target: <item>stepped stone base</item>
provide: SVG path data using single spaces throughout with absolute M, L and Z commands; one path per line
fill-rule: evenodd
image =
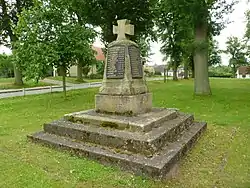
M 28 136 L 31 140 L 60 149 L 69 151 L 80 156 L 96 160 L 106 165 L 115 165 L 127 171 L 133 172 L 137 175 L 144 175 L 155 178 L 164 178 L 177 163 L 186 152 L 190 150 L 201 134 L 206 128 L 206 123 L 201 123 L 195 122 L 193 116 L 188 114 L 184 114 L 172 109 L 168 109 L 154 108 L 151 112 L 131 117 L 103 114 L 97 113 L 92 110 L 65 115 L 62 119 L 44 125 L 44 131 L 33 134 Z

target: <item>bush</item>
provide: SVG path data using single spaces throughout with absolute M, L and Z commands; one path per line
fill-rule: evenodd
M 225 78 L 232 78 L 233 77 L 232 73 L 225 73 L 213 72 L 209 71 L 209 77 Z
M 14 67 L 12 61 L 12 56 L 8 56 L 4 54 L 0 54 L 0 77 L 6 78 L 13 77 L 14 77 Z
M 157 75 L 161 76 L 163 74 L 161 72 L 157 71 L 155 71 L 155 75 Z
M 101 74 L 92 74 L 86 77 L 89 79 L 103 79 L 103 75 Z
M 231 71 L 230 67 L 224 66 L 220 66 L 216 67 L 210 67 L 209 70 L 209 77 L 213 77 L 224 78 L 232 78 L 233 76 L 232 72 Z

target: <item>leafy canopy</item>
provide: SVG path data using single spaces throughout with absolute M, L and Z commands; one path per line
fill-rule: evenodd
M 57 0 L 36 0 L 34 8 L 28 10 L 24 10 L 21 15 L 17 30 L 19 40 L 17 44 L 18 46 L 16 53 L 17 60 L 25 68 L 25 75 L 28 79 L 33 78 L 39 78 L 43 76 L 45 70 L 52 66 L 56 68 L 62 67 L 66 69 L 75 64 L 80 57 L 86 63 L 94 58 L 93 51 L 91 46 L 95 37 L 95 33 L 93 29 L 83 22 L 80 23 L 76 13 L 72 11 L 70 6 L 63 1 Z

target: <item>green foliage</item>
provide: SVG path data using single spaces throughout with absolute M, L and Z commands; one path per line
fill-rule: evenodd
M 18 48 L 15 54 L 19 63 L 23 66 L 27 80 L 33 78 L 38 79 L 43 76 L 48 67 L 52 66 L 61 70 L 63 77 L 69 67 L 76 64 L 80 60 L 83 62 L 90 62 L 94 57 L 94 53 L 91 47 L 95 34 L 92 28 L 83 22 L 80 23 L 76 13 L 72 12 L 70 5 L 63 1 L 53 0 L 37 0 L 34 7 L 29 10 L 24 10 L 21 15 L 17 29 L 19 40 L 17 44 Z M 65 86 L 63 90 L 66 90 Z
M 14 75 L 13 57 L 11 56 L 6 55 L 4 54 L 0 54 L 0 77 L 9 78 L 9 77 L 13 77 Z
M 246 31 L 245 35 L 247 48 L 247 53 L 249 61 L 250 63 L 250 11 L 249 9 L 246 13 L 246 20 L 247 22 L 246 27 Z
M 222 60 L 220 54 L 221 50 L 219 50 L 218 42 L 214 40 L 210 40 L 208 54 L 209 52 L 209 56 L 208 65 L 211 66 L 220 65 L 222 64 Z
M 7 0 L 1 0 L 0 3 L 0 45 L 3 45 L 12 49 L 12 50 L 16 48 L 15 43 L 17 41 L 17 37 L 15 33 L 14 34 L 14 29 L 16 28 L 19 18 L 19 16 L 24 8 L 28 9 L 29 8 L 33 5 L 33 0 L 17 0 L 13 1 Z M 15 79 L 14 83 L 19 85 L 23 85 L 22 74 L 21 69 L 15 60 L 14 64 L 15 72 Z
M 162 76 L 161 75 L 163 74 L 161 72 L 157 71 L 155 71 L 154 75 Z
M 101 61 L 97 61 L 96 66 L 98 75 L 99 74 L 100 75 L 104 75 L 105 63 Z
M 19 19 L 18 15 L 21 13 L 23 8 L 28 8 L 32 6 L 33 2 L 32 0 L 19 0 L 13 1 L 5 0 L 1 0 L 0 3 L 0 34 L 1 32 L 0 39 L 0 44 L 2 44 L 8 47 L 9 47 L 13 48 L 13 42 L 15 42 L 17 38 L 16 37 L 15 33 L 13 31 L 13 27 L 14 29 L 17 25 Z
M 173 66 L 174 68 L 178 67 L 180 59 L 184 59 L 184 61 L 188 61 L 194 63 L 190 65 L 196 71 L 195 84 L 195 93 L 204 94 L 211 94 L 209 83 L 207 65 L 208 67 L 208 62 L 209 40 L 212 36 L 219 35 L 220 31 L 224 28 L 226 22 L 223 20 L 223 16 L 231 12 L 234 2 L 228 4 L 226 0 L 191 0 L 187 1 L 179 0 L 163 0 L 159 2 L 158 10 L 159 8 L 158 17 L 160 17 L 156 21 L 160 29 L 161 38 L 164 44 L 162 51 L 165 54 L 173 54 L 174 59 L 172 59 Z M 190 56 L 194 56 L 194 58 L 190 58 Z M 197 73 L 202 71 L 202 73 Z
M 135 37 L 131 37 L 137 39 L 143 36 L 146 38 L 154 33 L 153 30 L 154 22 L 153 24 L 154 15 L 154 11 L 156 0 L 150 0 L 152 1 L 145 0 L 137 1 L 136 3 L 132 0 L 122 0 L 124 1 L 109 0 L 105 1 L 101 0 L 86 0 L 83 2 L 78 1 L 80 0 L 73 1 L 77 6 L 80 13 L 85 16 L 88 21 L 88 23 L 92 24 L 96 26 L 100 26 L 102 30 L 101 33 L 103 42 L 111 42 L 117 38 L 113 33 L 113 25 L 117 25 L 117 20 L 122 19 L 128 19 L 132 21 L 130 22 L 136 26 L 135 33 Z
M 149 42 L 149 38 L 155 39 L 154 25 L 155 11 L 155 7 L 157 0 L 141 0 L 136 2 L 136 4 L 134 0 L 125 0 L 121 1 L 113 0 L 83 0 L 85 1 L 77 0 L 71 1 L 73 5 L 72 7 L 79 12 L 80 15 L 86 19 L 88 23 L 101 28 L 100 36 L 105 45 L 115 40 L 117 36 L 113 34 L 113 25 L 117 25 L 117 20 L 122 19 L 127 19 L 131 20 L 131 24 L 135 24 L 135 36 L 130 36 L 130 39 L 137 42 L 141 48 L 142 56 L 147 57 L 149 52 L 150 47 Z
M 248 10 L 245 15 L 246 17 L 247 24 L 246 25 L 246 30 L 245 37 L 249 42 L 250 40 L 250 10 Z
M 227 44 L 227 48 L 224 52 L 230 55 L 230 59 L 229 66 L 231 66 L 233 75 L 235 76 L 238 67 L 247 64 L 246 51 L 246 47 L 245 43 L 240 40 L 239 38 L 235 37 L 229 37 L 226 43 Z
M 191 42 L 193 37 L 192 33 L 192 29 L 188 23 L 186 19 L 188 19 L 184 13 L 180 13 L 176 10 L 179 6 L 178 2 L 173 0 L 163 0 L 158 5 L 158 16 L 159 18 L 155 21 L 159 29 L 159 37 L 163 44 L 161 48 L 161 52 L 165 55 L 164 60 L 170 59 L 169 67 L 170 67 L 176 70 L 183 60 L 188 54 L 190 51 Z M 177 80 L 177 77 L 173 78 Z
M 228 78 L 232 78 L 233 76 L 232 72 L 230 67 L 226 66 L 219 66 L 215 67 L 209 67 L 209 77 L 213 77 Z
M 103 74 L 91 74 L 86 77 L 89 79 L 102 79 L 103 78 Z

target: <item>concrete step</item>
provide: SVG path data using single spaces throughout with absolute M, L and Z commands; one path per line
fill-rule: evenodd
M 164 122 L 168 120 L 170 120 L 176 118 L 178 114 L 177 110 L 173 109 L 159 108 L 153 108 L 150 112 L 142 114 L 140 114 L 136 116 L 125 115 L 120 115 L 104 113 L 97 113 L 95 109 L 84 111 L 68 114 L 67 113 L 64 117 L 65 119 L 74 123 L 78 123 L 88 125 L 86 124 L 93 125 L 103 127 L 116 128 L 114 129 L 127 130 L 133 132 L 148 132 L 152 130 L 152 128 L 159 126 Z
M 192 124 L 194 119 L 192 115 L 183 114 L 179 114 L 177 118 L 164 122 L 162 126 L 153 128 L 152 130 L 146 133 L 140 132 L 130 132 L 130 131 L 114 129 L 101 127 L 92 125 L 88 125 L 73 123 L 64 119 L 47 124 L 44 125 L 44 131 L 48 133 L 71 138 L 79 141 L 88 142 L 100 145 L 107 146 L 118 149 L 126 150 L 130 152 L 136 153 L 140 153 L 149 156 L 158 151 L 168 143 L 166 142 L 172 142 L 176 140 L 180 134 Z
M 136 154 L 127 153 L 126 151 L 118 151 L 110 149 L 110 148 L 85 142 L 78 142 L 73 139 L 43 132 L 36 133 L 27 137 L 35 142 L 40 143 L 54 147 L 63 150 L 67 150 L 74 153 L 81 157 L 87 157 L 91 159 L 95 160 L 105 165 L 114 165 L 120 167 L 121 169 L 129 171 L 134 173 L 137 175 L 145 175 L 151 177 L 159 178 L 163 178 L 169 173 L 172 168 L 188 150 L 190 150 L 200 135 L 207 127 L 206 123 L 193 123 L 188 130 L 187 130 L 179 137 L 177 141 L 170 143 L 159 152 L 149 158 L 142 155 Z

